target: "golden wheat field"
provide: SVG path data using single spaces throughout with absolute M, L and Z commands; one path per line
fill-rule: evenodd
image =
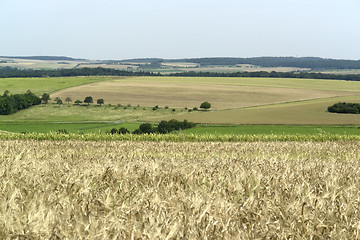
M 350 141 L 326 142 L 243 142 L 233 143 L 203 142 L 193 143 L 117 141 L 86 142 L 82 141 L 65 141 L 1 140 L 0 145 L 0 239 L 328 239 L 360 239 L 360 142 Z

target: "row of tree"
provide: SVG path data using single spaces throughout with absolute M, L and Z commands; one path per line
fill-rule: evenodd
M 177 59 L 146 58 L 140 59 L 129 59 L 115 62 L 149 63 L 156 62 L 182 62 L 197 63 L 203 66 L 225 66 L 241 64 L 247 64 L 259 66 L 264 67 L 295 67 L 300 68 L 323 69 L 360 69 L 360 60 L 327 59 L 316 57 L 258 57 L 246 58 L 224 57 L 214 57 L 212 58 L 199 58 Z
M 100 68 L 102 67 L 94 68 L 82 68 L 66 69 L 44 70 L 22 69 L 14 68 L 6 66 L 7 67 L 0 67 L 0 78 L 24 77 L 60 77 L 83 76 L 157 76 L 160 74 L 155 74 L 151 72 L 139 71 L 134 72 L 130 71 L 119 70 L 107 68 Z
M 300 68 L 323 69 L 360 69 L 360 60 L 329 59 L 327 59 L 316 57 L 264 57 L 242 58 L 234 58 L 228 57 L 226 58 L 216 57 L 214 58 L 193 58 L 187 59 L 165 60 L 172 62 L 186 62 L 197 63 L 203 66 L 235 65 L 240 64 L 249 64 L 264 67 L 295 67 Z
M 360 114 L 360 104 L 358 103 L 352 103 L 340 102 L 328 107 L 328 111 L 334 113 L 345 113 L 356 114 Z
M 151 123 L 145 123 L 140 125 L 139 128 L 132 132 L 134 134 L 148 134 L 155 133 L 164 134 L 176 131 L 192 128 L 196 126 L 196 124 L 192 122 L 190 122 L 186 120 L 182 121 L 183 122 L 173 119 L 172 120 L 166 121 L 164 120 L 159 123 L 158 126 L 154 127 Z M 112 134 L 127 134 L 131 132 L 127 129 L 122 127 L 118 130 L 119 129 L 114 128 L 109 132 Z
M 88 104 L 93 103 L 93 99 L 92 96 L 89 96 L 85 97 L 84 101 L 78 100 L 77 99 L 74 103 L 78 105 L 84 102 Z M 44 93 L 41 98 L 41 100 L 45 103 L 43 104 L 47 104 L 50 99 L 51 101 L 50 95 L 48 93 Z M 60 97 L 56 97 L 54 100 L 56 103 L 60 105 L 64 103 Z M 100 98 L 101 99 L 97 99 L 97 104 L 101 105 L 104 104 L 104 99 Z M 69 97 L 68 96 L 65 100 L 68 104 L 73 101 L 72 100 L 70 97 Z
M 190 72 L 173 73 L 168 75 L 173 76 L 196 77 L 251 77 L 274 78 L 291 78 L 314 79 L 322 79 L 337 80 L 360 81 L 360 74 L 338 74 L 340 75 L 332 74 L 328 74 L 309 72 L 273 72 L 275 71 L 269 72 L 264 71 L 254 72 L 236 72 L 232 73 L 210 72 L 200 72 L 188 71 Z
M 29 90 L 24 94 L 10 94 L 10 92 L 6 90 L 2 96 L 0 96 L 0 115 L 7 115 L 12 114 L 23 109 L 26 109 L 34 105 L 37 105 L 41 103 L 41 99 Z

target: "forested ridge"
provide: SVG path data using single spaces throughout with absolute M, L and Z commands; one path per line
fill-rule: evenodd
M 7 67 L 0 67 L 0 78 L 25 77 L 59 77 L 82 76 L 160 76 L 162 74 L 145 71 L 129 71 L 112 69 L 97 67 L 99 68 L 85 68 L 67 69 L 45 70 L 40 70 L 22 69 Z M 206 72 L 197 72 L 191 71 L 189 72 L 173 73 L 166 76 L 200 77 L 261 77 L 284 78 L 295 78 L 318 79 L 348 80 L 351 81 L 360 81 L 360 75 L 358 74 L 339 75 L 333 74 L 328 74 L 305 72 L 267 72 L 263 71 L 257 72 L 242 72 L 228 73 Z
M 322 58 L 316 57 L 303 57 L 299 58 L 295 57 L 263 57 L 243 58 L 221 57 L 215 57 L 211 58 L 199 58 L 177 59 L 169 59 L 151 58 L 135 59 L 123 60 L 119 62 L 146 62 L 150 63 L 155 61 L 162 62 L 182 62 L 197 63 L 201 66 L 225 66 L 241 64 L 247 64 L 254 65 L 262 67 L 288 67 L 305 68 L 309 68 L 313 70 L 320 69 L 360 69 L 360 60 L 329 59 Z
M 23 69 L 7 67 L 0 67 L 0 78 L 24 77 L 59 77 L 82 76 L 148 76 L 159 75 L 149 72 L 140 71 L 134 72 L 130 71 L 120 70 L 105 68 L 97 67 L 99 68 L 83 68 L 65 69 L 43 70 Z
M 97 61 L 100 63 L 117 63 L 126 62 L 141 63 L 164 62 L 182 62 L 197 63 L 201 66 L 225 66 L 241 64 L 248 64 L 263 67 L 285 67 L 308 68 L 313 70 L 322 69 L 360 69 L 360 60 L 336 59 L 313 57 L 252 57 L 248 58 L 226 57 L 206 57 L 204 58 L 194 58 L 174 59 L 152 58 L 124 59 L 126 60 L 107 60 Z M 74 58 L 62 56 L 0 56 L 0 58 L 17 59 L 41 60 L 64 61 L 90 61 L 86 59 Z
M 21 59 L 34 60 L 38 60 L 55 61 L 77 61 L 81 60 L 82 61 L 87 59 L 81 59 L 68 57 L 62 56 L 0 56 L 0 58 L 15 59 Z
M 294 67 L 301 68 L 322 69 L 360 69 L 360 60 L 346 60 L 328 59 L 312 57 L 295 58 L 293 57 L 256 57 L 252 58 L 212 58 L 184 59 L 181 61 L 198 63 L 203 66 L 210 65 L 228 65 L 245 64 L 249 64 L 264 67 Z

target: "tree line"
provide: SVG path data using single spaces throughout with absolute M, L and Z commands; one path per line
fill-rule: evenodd
M 156 76 L 160 75 L 151 72 L 139 71 L 129 71 L 121 70 L 106 68 L 99 67 L 95 68 L 82 68 L 64 69 L 44 70 L 22 69 L 10 67 L 0 67 L 0 78 L 24 77 L 60 77 L 83 76 Z
M 210 72 L 200 72 L 188 71 L 190 72 L 173 73 L 168 75 L 173 76 L 196 77 L 252 77 L 275 78 L 292 78 L 315 79 L 322 79 L 337 80 L 360 81 L 360 74 L 349 74 L 345 75 L 341 74 L 335 75 L 337 74 L 328 74 L 308 72 L 268 72 L 264 71 L 254 72 L 236 72 L 232 73 Z
M 41 103 L 41 99 L 30 91 L 29 89 L 25 94 L 10 94 L 10 92 L 6 90 L 2 96 L 0 96 L 0 115 L 7 115 L 12 114 L 23 109 L 26 109 L 34 105 L 38 105 Z
M 60 77 L 83 76 L 164 76 L 159 73 L 148 72 L 144 71 L 130 71 L 111 69 L 99 67 L 95 68 L 84 68 L 66 69 L 44 70 L 21 69 L 9 67 L 0 67 L 0 78 L 25 77 Z M 173 73 L 165 76 L 201 77 L 255 77 L 278 78 L 293 78 L 316 79 L 346 80 L 351 81 L 360 81 L 360 74 L 352 74 L 342 75 L 307 72 L 267 72 L 263 71 L 255 72 L 236 72 L 232 73 L 210 72 L 200 72 L 188 71 L 190 72 Z
M 82 76 L 158 76 L 161 74 L 142 71 L 129 71 L 112 69 L 97 67 L 99 68 L 87 68 L 67 69 L 45 70 L 41 70 L 21 69 L 8 67 L 0 68 L 0 78 L 23 77 L 42 77 L 46 76 L 51 77 L 59 77 Z M 264 71 L 254 72 L 236 72 L 232 73 L 210 72 L 200 72 L 188 71 L 190 72 L 173 73 L 168 75 L 171 76 L 204 77 L 252 77 L 295 78 L 318 79 L 348 80 L 351 81 L 360 81 L 360 74 L 351 74 L 343 75 L 303 72 L 268 72 Z
M 141 59 L 133 59 L 123 60 L 119 62 L 146 62 L 150 63 L 154 61 L 163 62 L 182 62 L 197 63 L 203 66 L 230 66 L 228 65 L 247 64 L 254 65 L 264 67 L 295 67 L 300 68 L 321 69 L 360 69 L 360 60 L 329 59 L 314 57 L 264 57 L 242 58 L 220 57 L 216 57 L 212 58 L 200 58 L 178 59 L 161 59 L 157 58 Z
M 190 122 L 186 120 L 182 121 L 183 122 L 173 119 L 172 120 L 166 121 L 164 120 L 159 123 L 157 127 L 155 127 L 150 123 L 144 123 L 139 126 L 139 128 L 133 131 L 132 134 L 153 134 L 151 133 L 159 134 L 163 134 L 170 133 L 176 131 L 192 128 L 196 126 L 196 124 L 192 122 Z M 110 132 L 110 134 L 127 134 L 131 132 L 126 129 L 126 128 L 123 127 L 118 130 L 119 129 L 113 128 Z

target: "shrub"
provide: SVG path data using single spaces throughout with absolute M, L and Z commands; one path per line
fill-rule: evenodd
M 56 131 L 56 133 L 63 134 L 69 134 L 69 132 L 65 129 L 60 129 Z
M 359 114 L 360 112 L 360 104 L 358 103 L 352 103 L 340 102 L 328 107 L 328 112 L 337 113 L 342 113 Z
M 123 127 L 121 127 L 118 132 L 120 134 L 127 134 L 131 132 L 127 131 L 129 130 Z
M 189 122 L 186 120 L 182 121 L 184 122 L 177 121 L 179 120 L 171 119 L 173 120 L 165 121 L 161 121 L 158 126 L 157 128 L 157 132 L 162 133 L 162 134 L 180 130 L 191 128 L 196 126 L 196 124 L 191 122 Z
M 115 128 L 113 128 L 110 130 L 110 134 L 117 134 L 118 132 L 119 131 Z
M 153 129 L 152 124 L 148 123 L 144 123 L 143 125 L 142 123 L 139 127 L 139 131 L 140 129 L 141 133 L 150 134 L 148 133 L 153 133 Z

